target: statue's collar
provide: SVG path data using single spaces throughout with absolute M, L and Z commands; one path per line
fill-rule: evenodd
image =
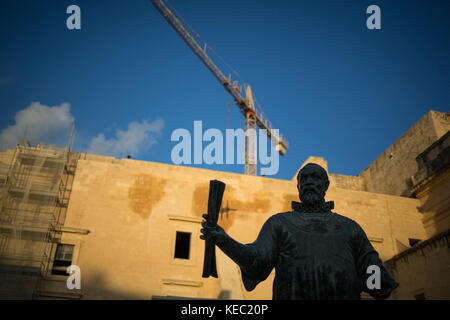
M 296 212 L 305 213 L 320 213 L 331 212 L 332 209 L 334 209 L 334 203 L 333 201 L 325 202 L 316 205 L 310 206 L 300 202 L 292 201 L 292 209 L 296 211 Z

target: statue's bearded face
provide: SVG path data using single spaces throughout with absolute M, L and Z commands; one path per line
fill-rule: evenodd
M 299 197 L 302 202 L 308 205 L 313 205 L 323 203 L 326 191 L 328 189 L 329 183 L 327 175 L 325 170 L 321 167 L 317 165 L 313 164 L 308 164 L 300 171 L 298 177 L 297 176 L 298 182 L 297 186 L 299 193 Z

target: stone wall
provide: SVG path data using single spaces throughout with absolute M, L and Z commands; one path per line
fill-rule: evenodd
M 254 242 L 263 223 L 273 214 L 290 210 L 290 202 L 298 199 L 295 181 L 281 180 L 156 163 L 125 159 L 119 160 L 106 157 L 92 157 L 88 155 L 79 159 L 65 225 L 68 228 L 89 230 L 88 234 L 66 233 L 61 241 L 75 245 L 76 253 L 73 263 L 81 266 L 83 299 L 126 298 L 148 299 L 154 296 L 176 296 L 200 298 L 217 298 L 221 296 L 250 299 L 271 299 L 274 272 L 251 293 L 243 289 L 239 271 L 236 265 L 218 252 L 217 257 L 219 279 L 201 277 L 202 271 L 204 243 L 199 239 L 201 214 L 206 212 L 209 180 L 218 179 L 227 183 L 222 205 L 226 208 L 218 222 L 233 237 L 243 243 Z M 409 238 L 424 239 L 425 233 L 420 220 L 421 216 L 417 209 L 419 200 L 331 187 L 326 198 L 335 201 L 335 212 L 349 217 L 360 223 L 383 260 L 401 252 L 396 241 L 407 243 Z M 190 259 L 174 259 L 176 231 L 191 233 Z M 55 280 L 62 276 L 51 276 Z
M 401 285 L 393 292 L 393 298 L 402 300 L 419 299 L 435 299 L 450 300 L 450 275 L 448 271 L 450 266 L 449 239 L 450 233 L 447 231 L 419 244 L 386 262 L 386 267 Z
M 409 179 L 418 171 L 418 165 L 415 159 L 420 153 L 446 133 L 450 128 L 450 115 L 434 111 L 430 111 L 422 117 L 395 142 L 388 148 L 363 171 L 359 175 L 364 181 L 364 190 L 371 192 L 405 196 L 409 196 Z
M 333 188 L 334 187 L 351 190 L 360 191 L 365 191 L 365 188 L 364 181 L 361 177 L 357 176 L 351 176 L 336 174 L 331 173 L 330 175 L 329 173 L 330 184 Z
M 429 238 L 440 232 L 450 229 L 450 199 L 449 195 L 450 185 L 450 132 L 448 132 L 434 143 L 417 157 L 417 161 L 419 165 L 419 170 L 411 179 L 413 187 L 412 191 L 421 202 L 420 211 L 423 215 L 423 222 Z

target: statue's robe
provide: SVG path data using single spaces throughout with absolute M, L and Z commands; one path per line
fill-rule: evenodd
M 240 265 L 244 285 L 247 291 L 253 290 L 258 283 L 266 279 L 275 267 L 275 277 L 273 285 L 273 300 L 284 299 L 360 299 L 361 292 L 365 291 L 377 299 L 383 299 L 389 296 L 391 292 L 398 285 L 385 269 L 377 253 L 371 244 L 362 228 L 353 220 L 332 212 L 302 212 L 300 203 L 293 202 L 293 208 L 298 210 L 274 215 L 266 221 L 254 243 L 245 245 L 246 251 L 249 255 L 246 265 Z M 366 273 L 369 265 L 376 265 L 380 268 L 381 284 L 381 289 L 367 289 L 367 280 L 374 272 Z

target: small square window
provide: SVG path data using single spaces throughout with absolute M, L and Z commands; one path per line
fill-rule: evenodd
M 189 259 L 190 251 L 190 247 L 191 233 L 177 231 L 176 234 L 176 238 L 175 249 L 174 258 L 185 259 Z
M 68 275 L 67 272 L 67 267 L 69 267 L 72 263 L 72 259 L 73 255 L 74 245 L 62 244 L 58 244 L 57 247 L 56 251 L 52 270 L 52 274 L 55 275 Z

